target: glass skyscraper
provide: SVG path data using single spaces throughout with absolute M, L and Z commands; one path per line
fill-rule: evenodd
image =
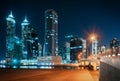
M 43 52 L 43 56 L 54 56 L 58 55 L 58 16 L 56 12 L 52 9 L 49 9 L 45 11 L 45 30 L 44 45 Z
M 25 17 L 24 21 L 21 23 L 22 27 L 22 49 L 23 59 L 34 59 L 38 57 L 39 55 L 39 46 L 40 44 L 38 42 L 38 35 L 36 31 L 35 32 L 34 28 L 32 28 L 26 17 Z
M 22 44 L 20 39 L 15 35 L 15 28 L 16 30 L 15 23 L 16 23 L 13 14 L 12 16 L 12 11 L 9 16 L 8 14 L 8 17 L 6 18 L 7 22 L 7 26 L 6 31 L 7 35 L 6 36 L 6 60 L 7 64 L 17 64 L 20 59 L 21 59 L 22 49 L 22 45 L 20 44 Z
M 7 35 L 6 36 L 6 61 L 9 62 L 10 62 L 13 57 L 14 51 L 14 43 L 15 39 L 14 41 L 15 33 L 15 23 L 16 23 L 13 15 L 12 14 L 12 10 L 9 16 L 8 14 L 8 17 L 6 18 L 7 22 L 7 26 L 6 31 Z
M 16 25 L 15 27 L 16 22 L 12 13 L 13 12 L 11 12 L 6 19 L 7 23 L 6 34 L 6 61 L 8 65 L 20 65 L 18 64 L 22 61 L 20 60 L 30 60 L 37 59 L 38 56 L 41 56 L 41 52 L 42 48 L 39 42 L 38 38 L 38 34 L 30 24 L 26 16 L 25 18 L 21 24 L 22 28 L 21 26 L 21 40 L 20 38 L 16 36 L 16 31 L 15 33 Z
M 77 37 L 73 37 L 72 39 L 71 37 L 70 44 L 70 59 L 72 63 L 73 61 L 73 63 L 77 60 L 82 59 L 83 51 L 83 42 L 81 38 Z
M 28 32 L 30 32 L 30 25 L 29 27 L 30 24 L 27 19 L 26 16 L 24 20 L 21 24 L 22 28 L 22 33 L 21 31 L 22 35 L 21 34 L 22 38 L 22 50 L 23 58 L 26 59 L 27 59 L 27 53 L 28 55 L 27 48 L 27 44 L 28 36 Z

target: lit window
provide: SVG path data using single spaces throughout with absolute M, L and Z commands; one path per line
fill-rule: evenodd
M 49 36 L 46 37 L 49 38 Z
M 53 32 L 51 35 L 52 36 L 54 36 Z
M 38 37 L 35 37 L 35 40 L 38 40 Z
M 56 21 L 55 19 L 55 23 L 58 23 L 57 19 Z
M 33 48 L 35 48 L 34 45 Z
M 52 19 L 54 17 L 49 17 Z

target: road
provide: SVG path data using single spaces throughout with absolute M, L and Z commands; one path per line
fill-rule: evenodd
M 83 69 L 75 70 L 71 70 L 61 69 L 63 70 L 59 69 L 45 70 L 35 69 L 0 69 L 0 81 L 98 81 L 98 77 L 97 76 L 99 75 L 94 74 L 99 72 L 94 72 L 94 73 L 87 70 L 81 70 Z M 95 77 L 93 76 L 95 75 Z M 92 74 L 94 75 L 91 75 Z

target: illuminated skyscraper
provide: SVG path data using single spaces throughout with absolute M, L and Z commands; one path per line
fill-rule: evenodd
M 96 40 L 92 40 L 92 54 L 98 54 L 98 41 L 95 39 Z
M 22 28 L 22 50 L 23 58 L 27 58 L 27 52 L 28 54 L 27 49 L 27 44 L 28 36 L 28 32 L 30 32 L 30 28 L 29 24 L 30 24 L 27 19 L 26 16 L 24 20 L 21 24 Z
M 38 42 L 38 35 L 36 31 L 32 28 L 26 17 L 25 17 L 24 21 L 21 23 L 22 27 L 22 49 L 23 59 L 32 59 L 37 58 L 38 55 L 39 57 L 39 53 L 40 51 L 39 46 L 40 44 Z
M 66 36 L 65 35 L 66 41 L 67 41 L 65 45 L 66 49 L 66 60 L 69 62 L 73 62 L 73 63 L 81 59 L 83 59 L 87 57 L 87 56 L 86 52 L 87 54 L 86 50 L 87 52 L 86 40 L 82 38 L 76 36 L 70 35 Z
M 98 54 L 105 54 L 107 52 L 106 49 L 106 45 L 101 45 L 103 46 L 99 46 L 98 49 Z
M 81 39 L 83 43 L 83 51 L 82 58 L 87 58 L 87 43 L 85 39 Z
M 37 58 L 39 55 L 40 57 L 39 53 L 40 51 L 39 46 L 40 44 L 38 42 L 38 35 L 36 31 L 32 28 L 31 31 L 31 46 L 32 58 Z
M 112 54 L 113 54 L 117 55 L 119 52 L 119 40 L 117 38 L 113 38 L 110 43 L 110 46 Z
M 73 37 L 72 39 L 71 37 L 70 44 L 70 60 L 73 62 L 78 61 L 76 60 L 82 59 L 83 51 L 83 43 L 82 39 L 77 37 Z
M 42 46 L 39 42 L 38 44 L 38 52 L 39 54 L 37 55 L 42 56 Z
M 6 17 L 7 22 L 7 26 L 6 31 L 7 35 L 6 36 L 6 61 L 9 62 L 11 61 L 11 59 L 15 58 L 13 57 L 14 51 L 14 45 L 15 39 L 14 41 L 15 33 L 15 23 L 16 23 L 14 19 L 14 17 L 11 11 L 10 15 L 8 15 L 7 19 Z
M 75 37 L 72 35 L 67 35 L 69 36 L 65 36 L 65 38 L 67 42 L 65 44 L 65 49 L 66 57 L 66 61 L 69 62 L 71 61 L 70 56 L 71 55 L 70 52 L 71 51 L 70 46 L 71 43 L 70 40 Z
M 54 56 L 58 55 L 58 18 L 57 14 L 54 10 L 50 9 L 49 9 L 45 11 L 45 32 L 44 45 L 43 52 L 43 56 Z
M 9 16 L 8 14 L 8 17 L 6 18 L 7 22 L 7 26 L 6 31 L 7 32 L 6 39 L 6 60 L 8 64 L 13 64 L 11 65 L 15 64 L 19 64 L 18 63 L 21 58 L 21 53 L 22 55 L 21 51 L 23 51 L 21 49 L 22 45 L 20 44 L 22 44 L 20 39 L 15 35 L 15 23 L 16 23 L 14 19 L 14 16 L 12 15 L 12 11 Z
M 66 54 L 66 60 L 69 61 L 70 61 L 70 42 L 66 42 L 65 46 L 66 50 L 65 48 Z

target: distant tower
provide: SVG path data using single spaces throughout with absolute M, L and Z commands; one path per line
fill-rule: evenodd
M 31 45 L 32 58 L 37 58 L 39 55 L 39 51 L 40 51 L 39 47 L 40 43 L 38 43 L 38 35 L 36 31 L 32 28 L 31 29 L 31 40 L 30 38 L 31 42 L 30 41 Z
M 39 56 L 42 56 L 42 46 L 39 42 L 38 44 L 38 50 Z
M 82 58 L 87 58 L 87 44 L 85 39 L 81 39 L 83 43 L 83 53 Z
M 45 11 L 45 32 L 44 45 L 43 52 L 43 56 L 56 56 L 58 53 L 58 18 L 57 14 L 54 10 L 50 9 L 49 9 Z
M 24 21 L 21 23 L 22 27 L 22 49 L 23 59 L 34 59 L 38 57 L 39 55 L 39 46 L 40 44 L 38 42 L 38 35 L 36 31 L 32 28 L 26 17 L 25 17 Z
M 96 40 L 92 40 L 92 54 L 98 54 L 98 41 Z
M 70 59 L 73 63 L 77 61 L 78 60 L 82 59 L 83 53 L 83 42 L 81 38 L 77 37 L 73 37 L 72 39 L 71 37 L 70 44 Z
M 28 32 L 30 32 L 30 28 L 29 24 L 30 24 L 27 19 L 27 18 L 26 16 L 24 20 L 21 24 L 22 28 L 22 50 L 23 58 L 27 58 L 27 52 L 28 54 L 27 49 L 27 41 L 28 37 L 26 36 L 28 36 Z
M 112 54 L 118 55 L 119 51 L 119 40 L 117 38 L 113 38 L 110 43 L 110 47 Z
M 75 37 L 72 35 L 67 35 L 69 36 L 65 36 L 65 38 L 67 42 L 65 44 L 65 48 L 66 58 L 67 62 L 70 62 L 71 61 L 70 56 L 70 50 L 71 52 L 70 45 L 70 40 Z
M 6 39 L 6 61 L 8 62 L 12 61 L 10 60 L 14 58 L 13 53 L 14 55 L 14 45 L 15 39 L 14 41 L 15 33 L 15 23 L 16 23 L 14 19 L 14 16 L 12 15 L 12 11 L 9 16 L 8 14 L 8 17 L 6 18 L 7 22 L 7 26 L 6 31 L 7 32 Z
M 101 54 L 105 54 L 107 52 L 106 49 L 106 45 L 101 45 L 103 46 L 99 46 L 98 49 L 98 53 Z
M 70 61 L 70 42 L 66 42 L 65 46 L 66 56 L 66 60 L 69 61 Z

